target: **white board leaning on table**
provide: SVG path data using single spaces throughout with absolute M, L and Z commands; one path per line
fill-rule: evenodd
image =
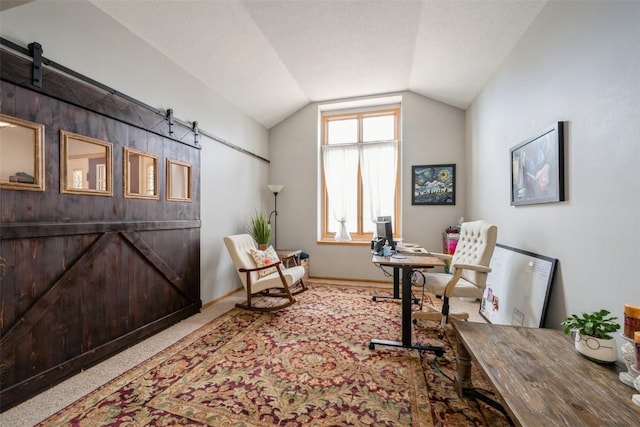
M 510 247 L 497 243 L 490 264 L 491 271 L 487 278 L 487 284 L 481 301 L 479 313 L 489 322 L 495 324 L 532 327 L 543 327 L 546 310 L 557 259 Z

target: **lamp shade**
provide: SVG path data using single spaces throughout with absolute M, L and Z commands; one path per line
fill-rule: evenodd
M 267 186 L 272 193 L 277 194 L 282 190 L 284 186 L 282 185 L 274 185 L 272 184 Z

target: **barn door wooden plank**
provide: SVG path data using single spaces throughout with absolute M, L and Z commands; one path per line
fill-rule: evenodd
M 116 237 L 117 233 L 105 233 L 96 240 L 87 250 L 65 273 L 57 282 L 52 285 L 46 293 L 41 296 L 25 314 L 22 318 L 17 320 L 0 339 L 0 346 L 12 346 L 35 326 L 38 321 L 61 296 L 63 292 L 77 280 L 80 275 L 84 273 L 85 266 L 89 264 L 101 254 L 104 250 Z
M 140 254 L 160 272 L 171 284 L 177 290 L 191 303 L 198 302 L 191 297 L 185 284 L 181 277 L 144 241 L 138 233 L 134 232 L 123 232 L 122 234 L 125 239 L 130 242 L 133 247 L 140 252 Z

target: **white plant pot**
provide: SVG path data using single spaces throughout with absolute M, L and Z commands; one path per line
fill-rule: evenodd
M 575 334 L 575 347 L 578 352 L 589 359 L 599 363 L 614 363 L 617 359 L 617 352 L 616 341 L 613 339 L 601 339 L 586 335 L 582 337 L 577 331 Z

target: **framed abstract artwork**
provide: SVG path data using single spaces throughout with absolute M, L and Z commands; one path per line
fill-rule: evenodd
M 563 122 L 557 122 L 539 134 L 515 146 L 510 149 L 511 171 L 511 205 L 516 206 L 533 204 L 557 202 L 565 200 L 564 183 L 564 129 Z
M 439 165 L 424 165 L 412 166 L 412 205 L 455 205 L 455 180 L 456 164 L 441 164 Z

